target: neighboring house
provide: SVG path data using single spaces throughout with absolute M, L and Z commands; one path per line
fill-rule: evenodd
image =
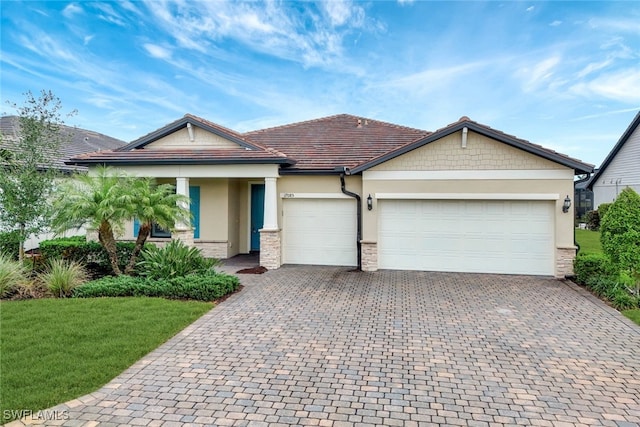
M 640 112 L 638 112 L 633 120 L 595 174 L 589 185 L 589 189 L 592 189 L 594 194 L 594 207 L 597 209 L 600 204 L 613 202 L 616 198 L 620 191 L 627 187 L 629 187 L 640 193 Z
M 141 176 L 150 176 L 176 184 L 178 193 L 191 196 L 192 225 L 178 224 L 170 234 L 158 229 L 152 240 L 161 241 L 170 235 L 201 248 L 206 255 L 222 258 L 260 250 L 260 264 L 272 270 L 284 264 L 361 265 L 363 270 L 394 269 L 548 275 L 561 277 L 572 273 L 572 261 L 575 256 L 572 209 L 563 212 L 564 199 L 573 194 L 574 176 L 593 172 L 593 166 L 464 118 L 435 132 L 431 132 L 344 114 L 241 134 L 190 114 L 114 151 L 85 154 L 71 159 L 75 164 L 93 167 L 104 163 Z M 135 225 L 128 225 L 126 238 L 134 239 Z
M 574 182 L 574 201 L 575 217 L 578 219 L 582 219 L 585 217 L 586 213 L 594 209 L 593 196 L 593 192 L 589 187 L 590 182 L 591 184 L 594 175 L 587 175 L 584 177 Z M 597 169 L 593 172 L 597 174 Z
M 54 160 L 54 165 L 65 174 L 69 174 L 73 172 L 86 172 L 88 167 L 67 164 L 68 160 L 72 157 L 80 154 L 102 150 L 109 150 L 116 149 L 125 145 L 124 141 L 107 136 L 93 131 L 62 125 L 60 131 L 65 142 L 60 148 L 60 156 Z M 16 149 L 16 145 L 19 140 L 19 117 L 15 116 L 4 116 L 0 118 L 0 133 L 2 137 L 0 141 L 0 150 L 5 150 L 9 152 Z M 53 237 L 53 233 L 47 233 L 37 236 L 31 236 L 25 243 L 25 250 L 37 248 L 40 242 Z M 74 230 L 70 234 L 84 234 L 86 230 L 80 229 Z

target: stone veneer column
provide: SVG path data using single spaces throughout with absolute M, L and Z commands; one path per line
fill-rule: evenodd
M 277 182 L 275 177 L 265 177 L 265 184 L 264 207 L 264 216 L 263 227 L 260 231 L 260 265 L 268 269 L 278 269 L 281 265 L 281 241 L 280 230 L 278 226 L 277 209 L 278 198 L 277 195 Z
M 558 247 L 556 250 L 556 265 L 555 274 L 556 278 L 562 278 L 574 275 L 573 267 L 573 263 L 576 256 L 577 247 Z
M 362 271 L 378 271 L 377 247 L 377 243 L 370 241 L 361 241 L 361 246 L 362 256 L 361 260 L 362 266 Z
M 281 265 L 281 239 L 280 230 L 272 230 L 260 229 L 260 265 L 270 270 L 279 268 Z
M 194 245 L 194 240 L 193 229 L 190 224 L 186 224 L 182 222 L 176 222 L 174 229 L 172 229 L 172 239 L 181 240 L 185 245 L 193 247 Z M 189 178 L 179 177 L 176 180 L 176 193 L 184 196 L 189 197 Z M 189 211 L 189 201 L 185 202 L 179 202 L 180 206 Z

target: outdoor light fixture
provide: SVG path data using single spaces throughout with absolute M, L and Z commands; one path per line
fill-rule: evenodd
M 367 198 L 367 207 L 370 212 L 373 208 L 373 200 L 371 195 L 369 194 Z
M 567 213 L 569 210 L 571 206 L 571 200 L 568 194 L 564 200 L 564 201 L 562 209 L 564 213 Z

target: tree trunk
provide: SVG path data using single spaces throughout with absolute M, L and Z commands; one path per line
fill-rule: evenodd
M 147 239 L 150 234 L 152 225 L 149 222 L 140 224 L 137 239 L 129 261 L 124 273 L 130 275 L 135 267 L 137 258 L 142 250 Z
M 23 263 L 25 256 L 25 248 L 24 244 L 26 239 L 25 232 L 25 226 L 24 224 L 20 224 L 19 241 L 19 263 Z
M 109 257 L 110 261 L 114 274 L 118 276 L 122 274 L 118 264 L 117 249 L 116 243 L 111 225 L 107 221 L 103 221 L 100 225 L 98 232 L 98 237 L 100 242 L 105 249 Z

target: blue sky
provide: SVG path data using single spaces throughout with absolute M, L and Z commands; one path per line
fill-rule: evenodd
M 59 96 L 67 110 L 79 110 L 67 123 L 130 141 L 190 112 L 240 132 L 342 113 L 348 113 L 432 131 L 466 117 L 599 166 L 640 108 L 640 2 L 446 1 L 286 2 L 186 1 L 49 2 L 1 1 L 1 93 L 4 113 L 14 113 L 3 101 L 23 102 L 23 92 L 49 89 Z

